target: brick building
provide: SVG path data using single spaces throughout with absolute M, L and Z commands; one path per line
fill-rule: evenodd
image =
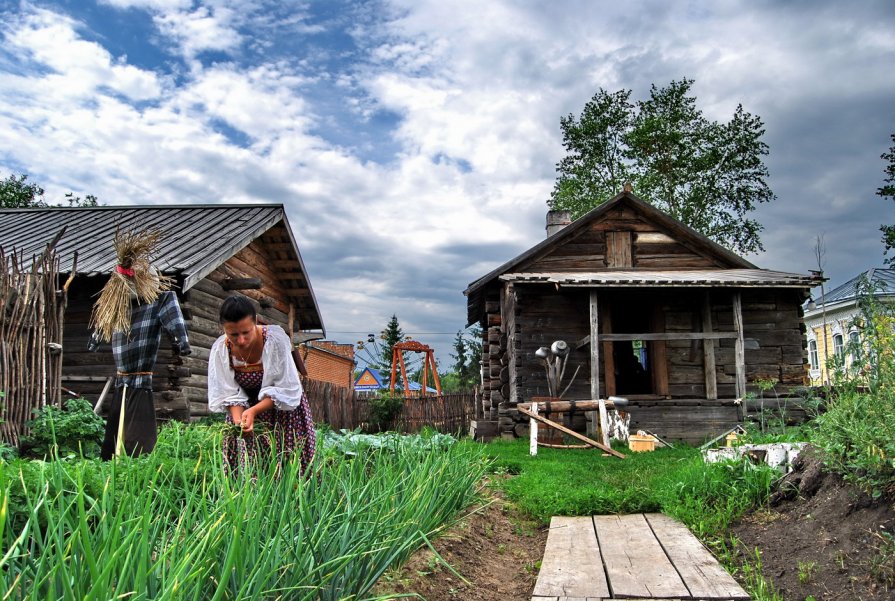
M 354 356 L 354 346 L 350 344 L 342 344 L 331 341 L 316 340 L 304 343 L 301 347 L 301 353 L 310 379 L 321 381 L 348 388 L 353 388 L 355 363 Z

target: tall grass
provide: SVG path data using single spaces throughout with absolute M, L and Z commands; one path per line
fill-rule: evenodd
M 880 302 L 872 285 L 865 280 L 858 285 L 858 295 L 861 314 L 852 325 L 861 331 L 861 343 L 850 343 L 844 356 L 836 362 L 836 394 L 832 395 L 826 412 L 818 417 L 815 443 L 823 449 L 826 465 L 876 497 L 886 494 L 895 497 L 895 307 Z M 857 359 L 848 366 L 845 356 L 852 356 Z
M 96 466 L 105 471 L 100 490 L 84 476 L 90 472 L 59 461 L 42 464 L 39 476 L 26 478 L 10 468 L 0 471 L 0 593 L 3 599 L 28 600 L 188 599 L 210 601 L 245 599 L 323 600 L 362 599 L 387 567 L 407 556 L 470 500 L 486 466 L 480 454 L 467 446 L 456 445 L 438 452 L 404 447 L 349 458 L 337 452 L 319 456 L 309 477 L 299 477 L 297 461 L 279 471 L 271 462 L 237 478 L 226 477 L 215 450 L 172 461 L 172 455 L 195 453 L 195 430 L 182 430 L 167 439 L 158 454 Z M 20 490 L 23 516 L 18 529 L 8 504 L 13 489 Z

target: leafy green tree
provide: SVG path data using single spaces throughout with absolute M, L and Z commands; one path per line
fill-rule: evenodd
M 881 158 L 888 162 L 884 170 L 886 175 L 885 184 L 877 190 L 877 195 L 895 201 L 895 133 L 891 137 L 894 145 L 886 152 L 881 155 Z M 888 254 L 889 251 L 895 249 L 895 225 L 882 225 L 880 228 L 883 234 L 883 241 L 885 248 L 884 254 Z M 895 266 L 895 256 L 886 258 L 885 263 L 888 265 Z
M 776 198 L 767 183 L 768 171 L 762 160 L 769 148 L 762 138 L 765 132 L 761 119 L 738 106 L 729 122 L 721 123 L 707 119 L 697 107 L 695 96 L 689 95 L 694 80 L 682 79 L 662 88 L 652 85 L 649 99 L 632 103 L 630 89 L 611 93 L 601 88 L 586 105 L 579 118 L 571 114 L 560 119 L 564 146 L 568 154 L 557 165 L 558 178 L 548 204 L 551 208 L 571 210 L 574 219 L 614 197 L 630 181 L 638 196 L 715 241 L 737 252 L 755 252 L 763 249 L 759 236 L 762 226 L 748 216 L 758 204 Z
M 46 202 L 44 189 L 36 183 L 28 181 L 28 176 L 24 174 L 18 176 L 10 174 L 6 179 L 0 180 L 0 208 L 43 208 L 53 206 Z M 69 206 L 80 207 L 92 207 L 99 206 L 97 197 L 93 195 L 87 195 L 82 198 L 69 191 L 63 196 Z
M 470 333 L 468 337 L 458 330 L 453 343 L 454 352 L 450 355 L 454 360 L 451 373 L 456 375 L 457 388 L 461 390 L 471 389 L 481 379 L 479 375 L 482 349 L 480 328 L 476 327 Z
M 0 208 L 15 208 L 46 207 L 48 206 L 44 198 L 44 189 L 34 182 L 28 182 L 28 175 L 10 175 L 5 179 L 0 181 Z

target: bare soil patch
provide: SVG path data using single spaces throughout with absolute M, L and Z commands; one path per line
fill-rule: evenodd
M 502 493 L 491 485 L 498 476 L 492 476 L 484 489 L 483 499 L 465 511 L 466 516 L 432 542 L 439 555 L 470 584 L 465 583 L 451 572 L 427 547 L 420 549 L 398 570 L 391 570 L 381 578 L 375 590 L 378 595 L 417 593 L 428 601 L 529 601 L 545 547 L 548 529 L 527 518 L 503 497 Z
M 892 499 L 873 499 L 836 475 L 825 472 L 819 452 L 809 447 L 796 461 L 793 471 L 783 480 L 768 509 L 753 513 L 732 528 L 730 533 L 740 540 L 747 559 L 754 560 L 754 548 L 760 549 L 764 576 L 783 594 L 785 601 L 802 601 L 811 597 L 818 601 L 878 601 L 895 599 L 895 561 L 892 557 L 895 523 Z M 880 551 L 886 545 L 889 549 L 888 557 Z

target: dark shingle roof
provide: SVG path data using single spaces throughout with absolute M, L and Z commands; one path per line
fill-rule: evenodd
M 878 292 L 882 294 L 891 295 L 895 295 L 895 269 L 874 268 L 861 273 L 845 283 L 829 291 L 815 301 L 817 305 L 827 305 L 854 300 L 857 296 L 857 286 L 860 280 L 865 277 L 875 286 L 879 288 Z
M 61 273 L 71 272 L 74 255 L 77 251 L 77 274 L 89 276 L 106 275 L 114 268 L 117 263 L 112 242 L 117 226 L 124 230 L 158 228 L 165 233 L 154 264 L 166 274 L 175 274 L 183 279 L 183 290 L 187 290 L 257 238 L 281 222 L 285 227 L 311 301 L 308 314 L 303 321 L 311 329 L 322 328 L 319 310 L 282 204 L 222 204 L 218 205 L 149 205 L 12 209 L 0 209 L 0 244 L 7 253 L 14 250 L 28 261 L 43 251 L 48 243 L 65 227 L 65 232 L 56 247 Z
M 816 277 L 791 273 L 758 269 L 738 269 L 716 270 L 634 270 L 628 271 L 622 270 L 599 272 L 575 273 L 562 272 L 556 273 L 512 273 L 501 275 L 499 280 L 525 283 L 552 283 L 565 286 L 596 287 L 783 287 L 803 288 L 814 286 L 817 282 Z

